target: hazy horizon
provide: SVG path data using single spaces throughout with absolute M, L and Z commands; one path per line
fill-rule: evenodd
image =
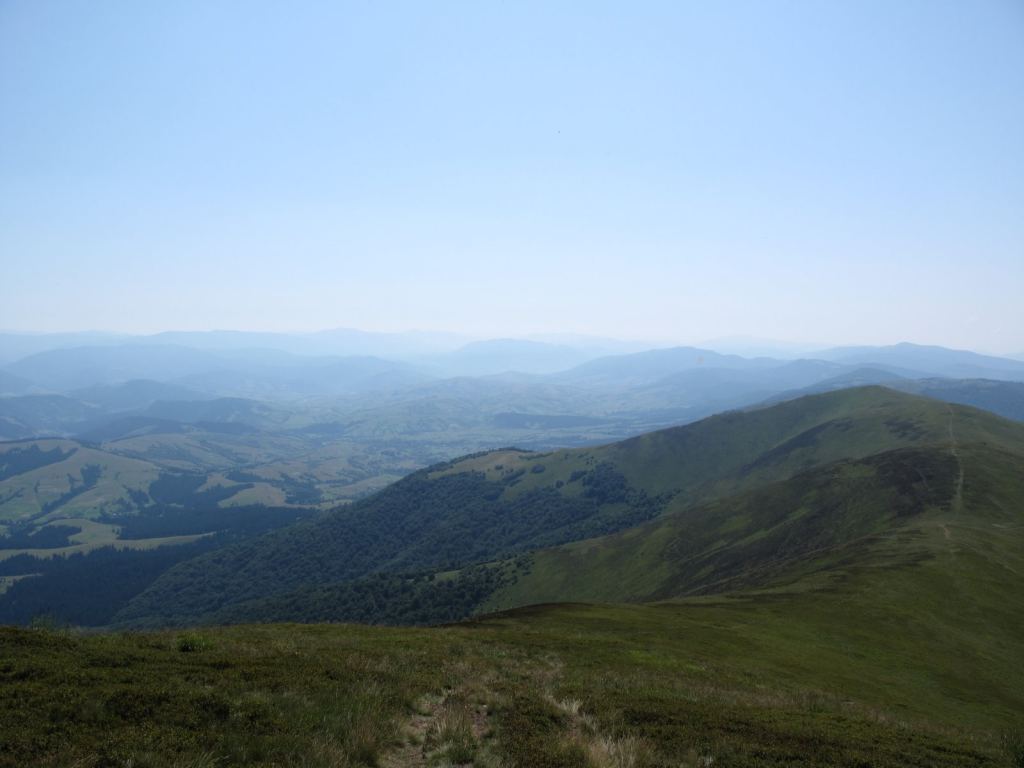
M 509 340 L 542 342 L 547 344 L 584 347 L 588 342 L 598 346 L 602 343 L 621 343 L 635 346 L 639 349 L 690 346 L 746 356 L 775 352 L 792 355 L 809 354 L 834 348 L 883 347 L 907 344 L 958 349 L 988 355 L 1014 357 L 1024 356 L 1024 350 L 1012 349 L 990 349 L 982 347 L 958 347 L 947 344 L 930 344 L 903 338 L 875 343 L 860 340 L 844 343 L 803 341 L 790 339 L 774 339 L 745 334 L 707 338 L 663 338 L 616 336 L 581 333 L 549 333 L 489 335 L 442 329 L 410 328 L 392 331 L 382 331 L 351 327 L 336 327 L 307 330 L 255 328 L 251 329 L 227 328 L 191 329 L 169 328 L 153 331 L 118 331 L 90 328 L 79 330 L 42 331 L 0 328 L 0 334 L 28 336 L 69 335 L 122 337 L 127 339 L 152 337 L 167 334 L 259 334 L 297 336 L 350 332 L 356 334 L 405 336 L 410 335 L 449 337 L 458 342 L 452 347 L 477 342 Z
M 104 328 L 116 333 L 233 328 L 302 332 L 342 327 L 384 332 L 435 328 L 485 338 L 565 333 L 686 344 L 745 335 L 818 346 L 914 342 L 1012 355 L 1024 351 L 1024 10 L 1012 0 L 975 2 L 650 4 L 637 8 L 576 3 L 505 6 L 460 3 L 378 6 L 250 3 L 90 4 L 5 3 L 0 10 L 0 235 L 0 328 L 46 332 Z

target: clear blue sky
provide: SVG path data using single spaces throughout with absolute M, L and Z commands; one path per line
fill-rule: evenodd
M 346 326 L 376 330 L 435 329 L 497 335 L 559 331 L 688 341 L 738 334 L 832 343 L 885 343 L 904 339 L 1006 352 L 1024 350 L 1024 4 L 1019 0 L 912 0 L 697 2 L 137 2 L 2 0 L 0 12 L 0 328 L 33 330 L 306 329 Z

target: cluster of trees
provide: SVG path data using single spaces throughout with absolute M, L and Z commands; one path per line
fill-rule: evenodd
M 314 505 L 320 503 L 323 499 L 322 491 L 317 487 L 315 480 L 297 478 L 284 474 L 273 480 L 273 484 L 284 491 L 287 503 L 299 505 Z M 266 478 L 241 470 L 234 470 L 225 476 L 230 480 L 241 483 L 248 483 L 249 488 L 253 482 L 267 482 Z
M 191 507 L 211 507 L 241 491 L 252 487 L 252 483 L 232 486 L 217 485 L 204 491 L 198 489 L 208 481 L 206 475 L 191 473 L 176 473 L 162 472 L 158 478 L 149 485 L 148 497 L 158 504 L 167 505 L 177 505 Z
M 43 616 L 60 625 L 101 626 L 110 623 L 116 614 L 130 599 L 144 590 L 161 574 L 175 564 L 206 552 L 222 543 L 211 537 L 187 545 L 167 546 L 149 550 L 119 550 L 109 547 L 63 557 L 36 559 L 22 555 L 1 563 L 12 573 L 37 573 L 14 582 L 0 598 L 0 624 L 28 624 Z
M 494 591 L 515 579 L 511 567 L 480 565 L 464 569 L 451 578 L 438 578 L 433 574 L 400 575 L 381 574 L 351 582 L 311 588 L 230 606 L 209 617 L 210 622 L 220 624 L 247 622 L 340 622 L 369 624 L 424 625 L 454 622 L 470 616 Z
M 6 535 L 0 535 L 0 550 L 7 549 L 44 549 L 70 546 L 70 536 L 80 532 L 81 528 L 75 526 L 59 525 L 51 525 L 39 529 L 33 532 L 30 528 L 12 530 Z
M 262 533 L 289 525 L 312 515 L 315 511 L 305 507 L 271 507 L 260 505 L 252 505 L 229 507 L 208 506 L 184 509 L 162 505 L 146 509 L 145 514 L 129 517 L 104 517 L 101 521 L 119 526 L 121 539 L 139 539 L 158 538 L 216 532 L 237 538 Z
M 184 509 L 159 504 L 136 516 L 100 518 L 102 522 L 119 525 L 121 539 L 145 539 L 213 532 L 213 534 L 190 544 L 169 545 L 147 550 L 131 550 L 106 547 L 83 553 L 46 558 L 23 554 L 0 561 L 0 576 L 23 576 L 0 595 L 0 624 L 26 624 L 44 615 L 60 625 L 100 626 L 108 624 L 129 601 L 147 588 L 163 573 L 179 563 L 247 538 L 289 525 L 317 512 L 309 508 L 253 506 L 225 508 L 210 506 Z M 21 530 L 0 538 L 0 548 L 56 548 L 70 545 L 68 537 L 80 530 L 72 526 L 47 526 L 33 533 Z
M 560 482 L 514 494 L 505 491 L 523 476 L 514 472 L 495 483 L 479 472 L 432 476 L 432 469 L 418 472 L 370 498 L 313 519 L 314 510 L 289 507 L 218 508 L 218 489 L 200 493 L 203 477 L 186 473 L 163 473 L 149 488 L 151 503 L 139 515 L 103 519 L 120 526 L 122 539 L 140 539 L 217 532 L 196 545 L 139 552 L 105 550 L 56 561 L 37 561 L 11 573 L 41 573 L 18 582 L 0 600 L 0 617 L 24 623 L 46 609 L 61 621 L 96 626 L 118 618 L 142 624 L 187 623 L 201 617 L 216 621 L 315 620 L 403 623 L 436 623 L 464 618 L 512 575 L 494 567 L 473 565 L 511 557 L 530 550 L 617 531 L 657 516 L 667 500 L 633 488 L 610 463 L 584 469 L 570 481 L 582 483 L 583 493 L 567 493 Z M 461 570 L 456 578 L 433 581 L 424 576 L 398 575 Z
M 12 448 L 0 454 L 0 481 L 27 472 L 61 461 L 69 457 L 75 450 L 64 452 L 59 446 L 49 450 L 44 450 L 34 443 L 24 448 Z
M 668 500 L 630 488 L 624 477 L 610 465 L 596 465 L 579 478 L 586 485 L 584 494 L 567 494 L 551 485 L 513 495 L 504 493 L 505 483 L 488 481 L 484 474 L 467 472 L 431 477 L 433 469 L 415 473 L 372 497 L 337 510 L 321 518 L 219 550 L 173 569 L 130 605 L 124 616 L 129 621 L 180 623 L 198 616 L 216 615 L 225 607 L 324 584 L 357 581 L 373 574 L 455 570 L 476 563 L 505 558 L 533 549 L 613 532 L 654 517 Z

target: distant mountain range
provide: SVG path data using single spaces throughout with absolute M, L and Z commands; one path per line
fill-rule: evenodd
M 512 445 L 531 450 L 592 446 L 698 420 L 716 413 L 787 401 L 805 395 L 879 384 L 909 393 L 979 407 L 1011 419 L 1024 420 L 1024 362 L 953 350 L 904 344 L 891 347 L 829 350 L 821 359 L 748 358 L 689 346 L 596 356 L 602 340 L 586 340 L 587 349 L 543 341 L 497 340 L 465 345 L 442 355 L 410 361 L 371 356 L 311 356 L 280 350 L 198 348 L 169 344 L 111 343 L 38 352 L 0 369 L 0 440 L 64 439 L 104 453 L 93 491 L 82 490 L 93 475 L 76 466 L 67 471 L 57 464 L 33 479 L 32 486 L 0 480 L 0 528 L 28 518 L 42 525 L 73 513 L 80 517 L 135 513 L 145 507 L 147 486 L 163 473 L 192 473 L 208 486 L 225 488 L 217 506 L 258 503 L 326 508 L 364 496 L 421 467 L 461 455 Z M 119 459 L 146 462 L 150 467 L 143 480 L 117 470 Z M 500 371 L 450 377 L 448 370 Z M 963 371 L 984 376 L 953 377 Z
M 307 356 L 279 350 L 212 350 L 165 344 L 116 344 L 51 350 L 24 357 L 0 370 L 0 440 L 40 437 L 77 437 L 114 446 L 117 441 L 149 435 L 144 457 L 179 452 L 181 439 L 157 436 L 209 430 L 219 443 L 246 429 L 277 445 L 290 441 L 296 456 L 316 448 L 310 441 L 341 440 L 361 452 L 369 445 L 396 444 L 427 461 L 509 443 L 531 448 L 607 442 L 728 410 L 859 385 L 876 384 L 981 407 L 1017 420 L 1024 414 L 1024 362 L 947 349 L 901 344 L 893 347 L 830 349 L 818 359 L 747 358 L 688 346 L 586 358 L 596 351 L 537 341 L 497 340 L 468 344 L 443 356 L 411 362 L 370 356 Z M 450 376 L 449 370 L 501 371 L 502 373 Z M 250 450 L 236 445 L 231 455 L 241 457 Z
M 211 361 L 197 356 L 181 357 L 181 348 L 214 354 L 217 358 L 255 362 L 289 365 L 286 354 L 306 358 L 375 357 L 412 364 L 432 376 L 485 375 L 512 372 L 535 374 L 559 373 L 600 357 L 620 357 L 672 347 L 568 334 L 550 334 L 521 339 L 475 340 L 455 334 L 422 332 L 382 333 L 337 329 L 310 333 L 271 333 L 228 331 L 192 332 L 167 332 L 144 336 L 96 333 L 49 334 L 0 333 L 0 367 L 17 374 L 9 366 L 42 353 L 88 348 L 98 366 L 93 373 L 110 381 L 124 381 L 113 377 L 127 374 L 117 367 L 128 359 L 114 354 L 104 359 L 98 347 L 123 347 L 134 349 L 134 366 L 147 365 L 147 371 L 138 371 L 129 378 L 166 378 L 156 373 L 165 362 L 208 368 Z M 705 365 L 729 365 L 723 358 L 773 359 L 779 362 L 803 358 L 898 368 L 937 376 L 987 378 L 1011 378 L 1019 376 L 1024 354 L 1002 358 L 942 348 L 903 343 L 887 347 L 841 347 L 815 352 L 808 346 L 729 337 L 697 348 L 677 347 L 680 360 L 689 350 L 702 349 Z M 148 356 L 140 347 L 169 348 Z M 0 393 L 17 394 L 0 379 Z M 175 349 L 179 350 L 179 359 L 173 359 Z M 1006 372 L 1005 376 L 992 375 L 998 371 Z M 65 357 L 70 365 L 74 357 Z
M 937 376 L 953 378 L 982 378 L 1021 381 L 1022 363 L 1017 360 L 978 354 L 970 351 L 948 349 L 943 347 L 902 343 L 886 347 L 844 347 L 827 350 L 816 355 L 822 359 L 835 361 L 851 365 L 887 366 L 928 373 Z
M 46 351 L 84 347 L 109 346 L 177 346 L 203 350 L 224 351 L 258 349 L 276 350 L 305 356 L 331 356 L 376 355 L 401 358 L 438 354 L 453 351 L 470 342 L 470 338 L 456 334 L 429 332 L 379 333 L 348 329 L 335 329 L 308 333 L 273 333 L 238 331 L 219 331 L 197 332 L 172 331 L 148 335 L 132 335 L 89 332 L 48 334 L 0 333 L 0 365 Z
M 536 341 L 505 339 L 469 343 L 441 354 L 388 357 L 376 348 L 377 355 L 305 355 L 279 348 L 240 347 L 234 334 L 202 336 L 202 347 L 167 342 L 189 340 L 189 334 L 162 334 L 147 341 L 60 348 L 31 354 L 0 367 L 0 394 L 64 394 L 143 379 L 183 387 L 208 396 L 235 396 L 277 399 L 342 396 L 367 391 L 407 389 L 431 381 L 463 376 L 547 376 L 552 383 L 603 389 L 651 385 L 670 377 L 698 370 L 745 372 L 746 380 L 764 379 L 763 389 L 778 392 L 780 382 L 790 387 L 808 386 L 820 380 L 868 368 L 910 378 L 964 378 L 1024 381 L 1024 361 L 980 355 L 972 352 L 905 344 L 888 347 L 849 347 L 824 351 L 811 358 L 794 360 L 765 357 L 750 358 L 692 347 L 674 347 L 606 356 L 598 343 L 583 347 Z M 263 335 L 241 335 L 247 342 L 272 342 Z M 209 344 L 217 338 L 237 345 L 215 348 Z M 0 336 L 0 350 L 10 340 Z

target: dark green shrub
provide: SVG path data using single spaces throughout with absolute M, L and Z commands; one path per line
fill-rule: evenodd
M 1019 730 L 1005 732 L 1002 737 L 1002 747 L 1013 768 L 1024 768 L 1024 731 Z
M 195 632 L 187 632 L 178 636 L 176 645 L 179 651 L 185 653 L 195 653 L 203 651 L 209 647 L 209 641 L 201 635 Z

